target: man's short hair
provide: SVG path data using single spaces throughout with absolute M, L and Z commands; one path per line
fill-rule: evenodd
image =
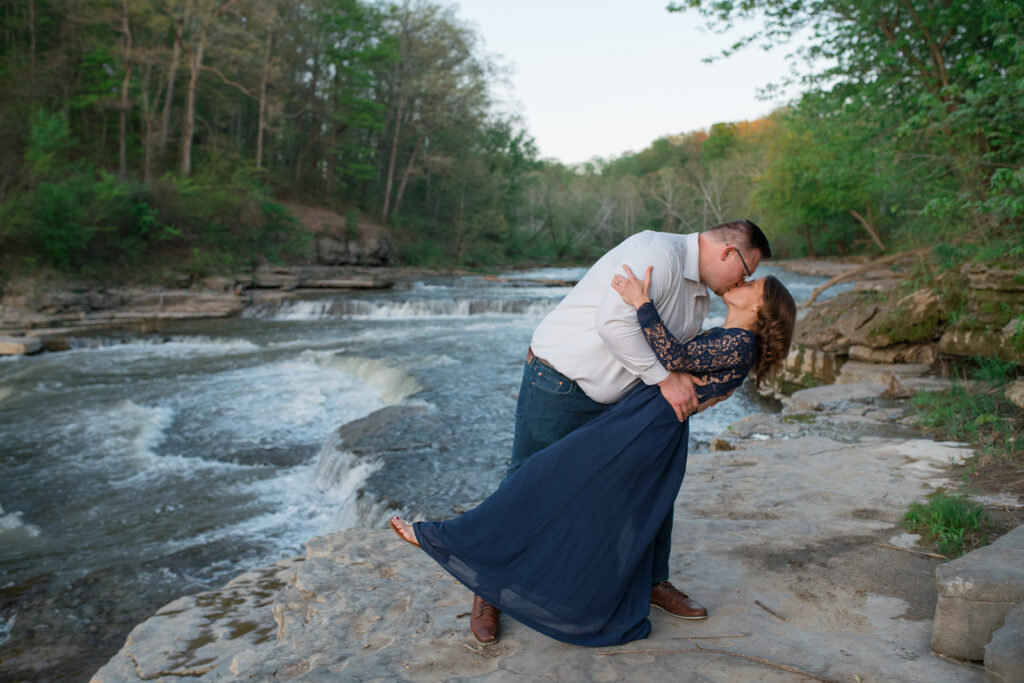
M 761 258 L 771 258 L 771 250 L 768 240 L 760 228 L 750 220 L 744 219 L 740 220 L 727 222 L 716 225 L 706 231 L 719 242 L 727 242 L 750 250 L 755 249 L 761 253 Z

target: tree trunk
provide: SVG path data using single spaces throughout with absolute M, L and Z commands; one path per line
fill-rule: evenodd
M 814 257 L 815 253 L 813 244 L 812 239 L 811 227 L 808 223 L 805 227 L 805 235 L 808 252 L 808 256 Z
M 409 181 L 420 144 L 423 137 L 421 133 L 417 138 L 408 162 L 403 172 L 402 178 L 395 199 L 393 211 L 393 215 L 397 215 L 399 210 L 403 195 Z
M 256 167 L 261 169 L 262 165 L 264 132 L 267 127 L 267 99 L 268 83 L 270 71 L 270 60 L 272 41 L 272 31 L 268 29 L 265 48 L 263 69 L 261 76 L 261 81 L 259 97 L 259 110 L 257 140 Z
M 151 101 L 149 90 L 152 79 L 153 64 L 146 64 L 143 70 L 142 80 L 141 97 L 142 114 L 141 118 L 142 128 L 142 137 L 144 154 L 143 163 L 143 182 L 149 185 L 154 177 L 152 172 L 156 134 L 155 129 L 155 113 L 160 96 L 159 86 Z
M 184 31 L 185 17 L 178 19 L 172 50 L 172 54 L 167 77 L 167 88 L 159 138 L 159 147 L 161 155 L 165 154 L 168 143 L 170 119 L 170 114 L 172 109 L 176 76 L 180 61 L 182 40 Z
M 401 124 L 402 111 L 404 107 L 404 98 L 400 98 L 395 119 L 395 125 L 391 148 L 389 156 L 384 202 L 381 219 L 382 223 L 386 223 L 388 215 L 390 198 L 394 176 L 394 169 Z
M 36 55 L 36 42 L 35 19 L 35 5 L 34 0 L 29 0 L 29 21 L 30 43 L 30 59 L 29 80 L 30 92 L 34 92 L 35 69 Z
M 119 121 L 119 131 L 120 135 L 119 146 L 119 176 L 123 178 L 127 176 L 127 145 L 126 141 L 127 131 L 127 121 L 129 105 L 129 88 L 132 72 L 132 38 L 129 21 L 129 10 L 127 0 L 122 0 L 122 31 L 124 38 L 124 53 L 125 73 L 121 89 Z
M 464 248 L 464 232 L 462 226 L 463 221 L 464 203 L 465 190 L 463 189 L 460 193 L 459 207 L 455 219 L 455 226 L 457 238 L 456 245 L 456 254 L 457 262 L 462 263 Z
M 863 226 L 877 246 L 884 252 L 886 248 L 877 231 L 864 217 L 853 209 L 849 209 L 849 213 Z M 869 214 L 870 216 L 870 210 L 868 210 Z
M 192 146 L 195 127 L 195 112 L 199 75 L 201 69 L 203 54 L 205 48 L 206 28 L 204 25 L 200 30 L 198 41 L 195 52 L 190 62 L 190 76 L 182 138 L 181 159 L 180 172 L 185 177 L 189 177 L 191 173 L 192 161 Z

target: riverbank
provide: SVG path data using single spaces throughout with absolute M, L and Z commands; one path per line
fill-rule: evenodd
M 843 370 L 836 385 L 800 390 L 787 399 L 782 413 L 752 415 L 726 429 L 714 442 L 715 452 L 692 455 L 676 507 L 671 579 L 710 609 L 707 622 L 682 622 L 655 611 L 651 638 L 616 648 L 587 649 L 562 645 L 504 618 L 505 634 L 498 646 L 478 647 L 468 633 L 469 594 L 425 556 L 383 529 L 341 532 L 309 541 L 305 556 L 245 574 L 223 588 L 176 600 L 131 632 L 124 647 L 92 679 L 94 683 L 188 676 L 198 681 L 312 678 L 339 680 L 460 680 L 484 675 L 501 681 L 544 675 L 561 680 L 681 679 L 728 680 L 791 680 L 794 675 L 822 680 L 984 680 L 982 665 L 939 658 L 930 649 L 937 595 L 935 572 L 943 560 L 920 550 L 899 525 L 908 504 L 952 483 L 950 465 L 970 459 L 972 450 L 960 444 L 932 442 L 910 426 L 908 401 L 890 396 L 893 372 L 907 389 L 939 389 L 946 380 L 925 376 L 925 369 L 852 363 Z M 989 501 L 1020 508 L 1021 499 Z

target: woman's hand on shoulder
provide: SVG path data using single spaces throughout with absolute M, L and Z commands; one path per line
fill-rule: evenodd
M 615 275 L 612 280 L 611 287 L 619 293 L 623 301 L 637 309 L 651 300 L 649 296 L 653 266 L 648 266 L 642 281 L 637 279 L 628 265 L 623 265 L 624 275 Z

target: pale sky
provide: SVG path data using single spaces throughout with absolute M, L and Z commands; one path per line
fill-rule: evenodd
M 484 52 L 499 55 L 516 70 L 511 77 L 513 94 L 527 127 L 536 140 L 541 156 L 570 163 L 640 151 L 660 136 L 709 128 L 714 122 L 752 120 L 771 112 L 780 103 L 757 100 L 757 88 L 776 82 L 790 71 L 785 61 L 786 46 L 766 52 L 755 46 L 709 66 L 700 60 L 728 46 L 739 32 L 723 36 L 701 29 L 702 21 L 695 12 L 667 13 L 668 0 L 458 0 L 457 17 L 474 24 L 485 41 Z

